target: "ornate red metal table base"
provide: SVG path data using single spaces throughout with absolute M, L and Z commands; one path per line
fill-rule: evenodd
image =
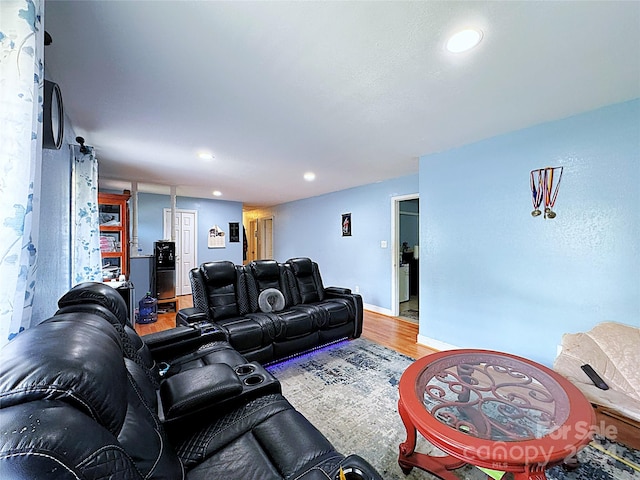
M 456 350 L 448 352 L 441 352 L 419 359 L 407 369 L 400 380 L 398 410 L 408 437 L 399 447 L 399 466 L 406 475 L 415 467 L 425 470 L 443 480 L 459 480 L 452 471 L 469 464 L 512 473 L 514 480 L 547 480 L 545 469 L 562 463 L 590 441 L 595 418 L 592 408 L 582 393 L 565 379 L 549 369 L 526 359 L 499 352 L 476 350 Z M 415 451 L 418 432 L 446 454 L 441 457 Z
M 399 457 L 398 462 L 403 472 L 407 474 L 415 467 L 425 470 L 435 475 L 444 480 L 458 480 L 460 479 L 449 471 L 465 466 L 466 462 L 449 455 L 443 457 L 439 456 L 433 456 L 415 451 L 417 436 L 417 431 L 406 412 L 401 399 L 398 403 L 398 409 L 407 433 L 407 440 L 399 446 Z

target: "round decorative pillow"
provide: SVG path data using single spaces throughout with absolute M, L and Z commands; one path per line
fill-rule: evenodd
M 271 312 L 276 312 L 282 310 L 285 306 L 285 300 L 283 295 L 278 289 L 272 288 L 268 288 L 261 292 L 258 299 L 258 305 L 261 311 L 266 313 Z

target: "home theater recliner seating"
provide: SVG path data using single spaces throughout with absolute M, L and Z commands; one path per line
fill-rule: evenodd
M 282 396 L 279 382 L 256 362 L 250 362 L 231 347 L 220 330 L 204 330 L 184 326 L 140 338 L 128 323 L 126 304 L 115 289 L 100 283 L 84 283 L 72 289 L 60 299 L 58 312 L 52 317 L 22 332 L 0 350 L 0 478 L 13 480 L 130 479 L 205 480 L 338 479 L 341 467 L 349 479 L 383 480 L 366 461 L 356 455 L 345 456 L 337 452 L 326 438 Z M 182 367 L 169 370 L 158 368 L 158 364 L 167 360 Z
M 194 307 L 179 310 L 177 317 L 178 325 L 212 325 L 222 330 L 230 344 L 247 359 L 265 364 L 284 359 L 342 339 L 359 337 L 362 331 L 363 311 L 361 296 L 345 288 L 331 287 L 325 288 L 317 264 L 308 258 L 293 258 L 282 264 L 272 260 L 251 261 L 247 266 L 236 265 L 228 261 L 209 262 L 191 270 L 190 274 Z M 285 307 L 279 311 L 269 311 L 271 307 L 261 308 L 260 295 L 275 291 L 281 295 Z

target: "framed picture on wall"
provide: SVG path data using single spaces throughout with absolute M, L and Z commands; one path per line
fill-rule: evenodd
M 226 248 L 225 239 L 225 233 L 218 225 L 214 225 L 213 227 L 209 229 L 208 240 L 208 248 Z
M 229 243 L 238 242 L 240 241 L 240 239 L 239 222 L 230 222 L 229 225 Z
M 342 214 L 342 236 L 351 236 L 352 232 L 352 226 L 351 213 L 345 213 L 347 214 Z

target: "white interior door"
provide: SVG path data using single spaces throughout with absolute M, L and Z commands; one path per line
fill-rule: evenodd
M 262 222 L 262 234 L 261 251 L 262 255 L 261 258 L 268 259 L 273 258 L 273 218 L 265 218 Z
M 273 218 L 267 218 L 261 221 L 260 250 L 260 259 L 273 259 Z
M 273 259 L 273 216 L 266 218 L 257 218 L 249 221 L 249 229 L 247 233 L 248 247 L 247 258 L 246 263 L 260 259 Z
M 176 210 L 175 215 L 175 232 L 176 254 L 176 295 L 184 295 L 191 294 L 191 286 L 189 276 L 189 271 L 197 265 L 197 211 L 191 210 Z M 171 209 L 164 209 L 164 234 L 166 238 L 170 238 L 171 218 Z

